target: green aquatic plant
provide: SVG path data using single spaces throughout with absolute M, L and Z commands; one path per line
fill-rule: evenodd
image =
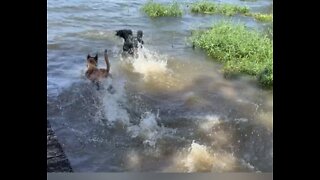
M 205 1 L 207 0 L 202 0 L 191 4 L 190 9 L 191 7 L 191 12 L 195 13 L 208 14 L 221 14 L 225 15 L 230 16 L 237 14 L 244 14 L 249 12 L 249 8 L 245 6 L 240 6 L 229 4 L 218 4 L 213 2 Z
M 175 1 L 174 1 L 170 4 L 166 5 L 154 2 L 153 0 L 149 0 L 146 4 L 145 3 L 141 9 L 149 16 L 153 18 L 157 17 L 166 16 L 182 16 L 182 11 L 179 4 Z
M 250 16 L 259 21 L 264 22 L 269 22 L 273 21 L 273 15 L 271 14 L 253 13 L 247 13 L 244 15 L 249 16 Z
M 205 51 L 209 56 L 222 63 L 223 63 L 223 71 L 226 76 L 244 73 L 249 75 L 256 76 L 260 84 L 265 87 L 273 87 L 273 49 L 272 40 L 266 36 L 256 31 L 250 30 L 242 24 L 233 24 L 230 22 L 223 21 L 216 24 L 210 30 L 200 30 L 194 31 L 191 40 L 196 47 L 199 47 Z

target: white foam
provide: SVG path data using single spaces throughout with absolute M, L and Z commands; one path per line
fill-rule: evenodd
M 197 116 L 196 119 L 200 120 L 199 124 L 199 128 L 203 131 L 208 132 L 215 126 L 220 124 L 221 123 L 220 119 L 221 118 L 217 115 L 210 114 L 210 115 L 201 116 Z
M 138 125 L 132 125 L 130 122 L 130 117 L 125 107 L 127 103 L 127 98 L 125 88 L 125 81 L 120 79 L 113 80 L 109 78 L 103 82 L 104 88 L 108 89 L 112 84 L 113 89 L 110 93 L 108 90 L 102 91 L 104 116 L 107 119 L 108 125 L 112 126 L 116 123 L 120 123 L 126 127 L 128 132 L 132 138 L 139 137 L 143 139 L 143 144 L 148 146 L 155 147 L 157 140 L 165 135 L 174 133 L 175 131 L 174 129 L 166 128 L 160 125 L 158 125 L 157 120 L 160 120 L 159 113 L 155 114 L 147 111 L 142 114 L 140 121 Z
M 246 118 L 235 118 L 234 121 L 239 122 L 248 122 L 248 119 Z
M 145 112 L 142 116 L 142 117 L 139 124 L 137 125 L 132 126 L 128 127 L 128 131 L 131 135 L 131 137 L 136 138 L 134 137 L 139 137 L 143 138 L 143 143 L 144 145 L 148 145 L 152 147 L 155 147 L 157 140 L 167 133 L 173 133 L 176 131 L 173 129 L 167 128 L 158 125 L 157 121 L 156 121 L 158 117 L 152 113 L 150 112 Z
M 124 85 L 125 87 L 125 81 L 123 80 L 118 79 L 114 81 L 111 80 L 113 79 L 108 78 L 107 81 L 103 82 L 105 90 L 106 89 L 108 89 L 111 84 L 113 88 L 112 92 L 106 91 L 106 92 L 103 97 L 103 101 L 104 109 L 105 116 L 109 124 L 109 125 L 113 125 L 115 122 L 119 122 L 123 124 L 124 125 L 128 125 L 130 124 L 129 119 L 129 115 L 125 108 L 124 107 L 127 103 L 126 95 Z
M 151 78 L 158 76 L 164 75 L 168 73 L 167 62 L 167 57 L 151 51 L 145 48 L 141 48 L 143 49 L 139 49 L 137 58 L 132 58 L 130 57 L 125 59 L 121 59 L 122 61 L 126 61 L 132 64 L 133 68 L 133 72 L 139 73 L 139 74 L 143 75 L 143 79 L 145 80 L 149 80 Z
M 183 150 L 175 157 L 173 166 L 169 167 L 167 171 L 176 172 L 190 172 L 188 173 L 195 172 L 232 172 L 237 166 L 237 159 L 231 153 L 223 152 L 218 152 L 212 151 L 208 146 L 199 144 L 193 141 L 191 145 L 187 151 Z
M 186 157 L 183 161 L 186 168 L 187 168 L 187 172 L 207 171 L 211 171 L 211 168 L 213 164 L 213 157 L 208 151 L 207 147 L 203 145 L 198 144 L 193 141 L 188 151 L 190 151 L 189 152 Z
M 131 170 L 139 170 L 141 167 L 141 158 L 137 152 L 133 150 L 132 150 L 130 151 L 129 151 L 126 157 L 127 159 L 126 164 L 127 168 L 129 168 Z

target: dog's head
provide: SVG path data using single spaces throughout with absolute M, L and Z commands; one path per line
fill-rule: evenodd
M 122 37 L 126 42 L 131 35 L 132 38 L 133 35 L 132 30 L 124 29 L 122 30 L 120 30 L 116 31 L 116 36 Z
M 135 37 L 134 38 L 132 30 L 124 29 L 122 30 L 120 30 L 116 31 L 116 36 L 120 37 L 124 39 L 123 50 L 124 53 L 129 53 L 127 54 L 133 55 L 137 50 L 139 46 L 138 47 L 138 43 L 143 44 L 144 44 L 142 39 L 143 33 L 141 30 L 137 31 L 137 36 Z
M 88 69 L 90 67 L 97 67 L 98 63 L 98 57 L 97 53 L 95 57 L 91 57 L 88 53 L 87 60 L 87 65 Z

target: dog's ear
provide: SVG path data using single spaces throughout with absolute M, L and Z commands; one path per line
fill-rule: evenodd
M 97 63 L 98 59 L 98 54 L 96 54 L 96 57 L 95 55 L 94 59 Z
M 91 58 L 90 57 L 89 53 L 87 56 L 87 59 Z

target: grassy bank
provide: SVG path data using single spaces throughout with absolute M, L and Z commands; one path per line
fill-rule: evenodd
M 204 30 L 195 31 L 191 39 L 195 46 L 203 49 L 211 57 L 223 63 L 223 70 L 226 75 L 231 75 L 243 73 L 257 77 L 258 82 L 265 87 L 273 87 L 273 48 L 272 41 L 268 38 L 255 31 L 248 30 L 244 25 L 238 24 L 233 24 L 229 22 L 220 22 L 212 27 L 211 29 L 203 31 Z
M 244 6 L 240 6 L 229 4 L 219 4 L 212 2 L 205 1 L 201 0 L 192 4 L 190 7 L 191 8 L 191 12 L 195 13 L 208 14 L 221 14 L 225 15 L 230 16 L 237 14 L 244 14 L 249 13 L 249 8 Z
M 143 5 L 142 10 L 143 11 L 149 16 L 153 18 L 157 17 L 166 16 L 182 16 L 182 11 L 180 5 L 176 2 L 174 1 L 170 4 L 166 5 L 154 2 L 153 0 L 149 0 L 146 4 Z

